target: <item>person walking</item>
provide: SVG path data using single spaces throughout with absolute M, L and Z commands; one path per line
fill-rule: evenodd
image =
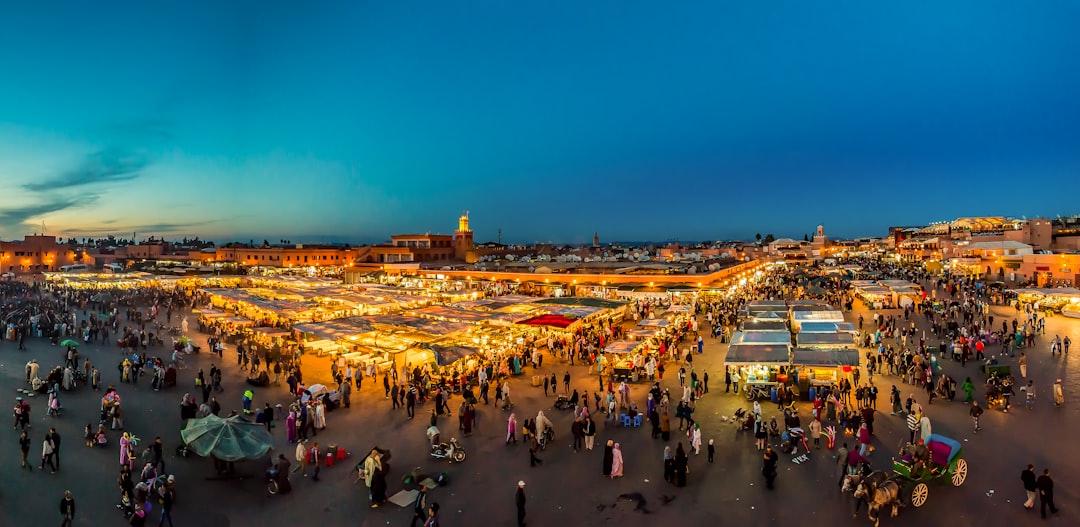
M 517 514 L 517 523 L 518 527 L 525 527 L 526 508 L 525 510 L 526 502 L 525 487 L 526 485 L 524 481 L 519 481 L 518 484 L 515 499 Z
M 439 527 L 438 512 L 440 508 L 439 503 L 432 503 L 428 509 L 428 517 L 422 527 Z
M 1058 378 L 1053 386 L 1053 392 L 1055 407 L 1059 407 L 1064 404 L 1063 390 L 1062 379 Z
M 173 490 L 167 486 L 162 489 L 159 502 L 161 511 L 158 527 L 163 527 L 167 519 L 169 527 L 173 527 L 173 522 L 171 516 L 171 511 L 174 499 Z
M 51 470 L 54 475 L 57 469 L 54 456 L 55 452 L 55 448 L 48 435 L 43 439 L 42 450 L 42 460 L 39 468 L 43 471 L 47 462 Z
M 982 428 L 979 425 L 979 419 L 983 412 L 983 409 L 979 405 L 977 401 L 974 401 L 969 411 L 969 414 L 972 419 L 974 427 L 973 432 L 976 433 Z
M 61 527 L 71 527 L 75 513 L 75 501 L 70 490 L 66 490 L 60 503 L 59 510 L 61 521 Z
M 569 371 L 566 371 L 563 378 L 564 389 L 567 394 L 571 393 L 570 392 L 570 388 L 571 376 Z
M 50 440 L 52 444 L 54 460 L 55 460 L 56 471 L 60 471 L 60 450 L 61 440 L 60 436 L 55 429 L 51 427 L 46 437 Z
M 1042 518 L 1046 519 L 1046 511 L 1049 507 L 1051 514 L 1056 514 L 1058 511 L 1053 501 L 1053 497 L 1054 483 L 1050 475 L 1049 469 L 1045 469 L 1043 475 L 1038 478 L 1036 482 L 1037 488 L 1039 493 L 1041 514 Z
M 156 469 L 160 464 L 161 468 L 160 473 L 164 474 L 166 470 L 163 453 L 164 450 L 161 438 L 159 436 L 155 438 L 155 442 L 150 445 L 153 459 L 153 465 Z
M 308 450 L 306 446 L 307 440 L 305 439 L 300 439 L 297 444 L 294 454 L 297 462 L 297 466 L 293 468 L 292 472 L 302 471 L 303 477 L 306 477 Z
M 596 432 L 596 425 L 589 416 L 585 416 L 584 427 L 585 450 L 589 451 L 593 450 Z
M 774 483 L 777 473 L 777 469 L 778 455 L 773 451 L 771 446 L 767 446 L 763 458 L 762 472 L 766 481 L 766 487 L 770 490 L 774 489 Z
M 28 455 L 30 448 L 31 440 L 26 430 L 23 430 L 20 435 L 19 440 L 21 455 L 21 467 L 28 470 L 32 471 L 32 465 L 28 461 Z
M 1027 497 L 1026 501 L 1023 504 L 1025 510 L 1031 510 L 1035 507 L 1036 493 L 1038 489 L 1037 482 L 1037 477 L 1034 471 L 1034 466 L 1030 463 L 1024 471 L 1022 471 L 1021 478 Z
M 410 526 L 415 527 L 418 520 L 422 526 L 426 524 L 427 518 L 426 510 L 428 510 L 426 502 L 426 495 L 428 490 L 425 486 L 421 485 L 418 493 L 414 501 L 414 516 Z
M 1020 356 L 1018 360 L 1019 367 L 1022 378 L 1027 378 L 1027 359 L 1025 353 L 1021 352 Z

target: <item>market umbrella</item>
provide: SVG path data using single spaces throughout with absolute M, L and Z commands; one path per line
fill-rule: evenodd
M 79 346 L 79 342 L 70 339 L 66 339 L 59 344 L 63 347 L 77 347 Z
M 192 340 L 189 337 L 183 336 L 179 338 L 178 337 L 177 342 L 182 344 L 186 344 Z
M 273 438 L 263 425 L 246 420 L 238 416 L 223 418 L 213 415 L 201 418 L 189 419 L 185 428 L 180 432 L 185 445 L 198 455 L 204 457 L 212 456 L 223 461 L 235 461 L 261 458 L 272 448 Z
M 312 397 L 317 397 L 324 393 L 328 391 L 327 387 L 322 384 L 314 384 L 306 389 L 311 393 Z
M 104 313 L 98 313 L 98 318 L 102 320 L 107 320 L 111 317 L 108 314 Z
M 112 297 L 107 293 L 99 293 L 92 296 L 91 301 L 103 303 L 112 301 Z

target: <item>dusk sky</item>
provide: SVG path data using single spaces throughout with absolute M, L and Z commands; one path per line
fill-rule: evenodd
M 968 215 L 1048 216 L 1080 213 L 1080 2 L 995 0 L 928 2 L 803 1 L 565 2 L 212 1 L 5 2 L 0 11 L 0 238 L 9 239 L 45 229 L 55 235 L 195 236 L 212 239 L 374 242 L 405 232 L 452 232 L 463 209 L 470 210 L 477 241 L 493 240 L 501 227 L 504 242 L 587 242 L 597 230 L 602 240 L 749 239 L 756 233 L 800 237 L 822 222 L 832 236 L 883 235 L 889 225 L 921 224 Z

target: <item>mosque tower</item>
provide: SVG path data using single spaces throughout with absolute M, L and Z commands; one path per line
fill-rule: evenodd
M 459 218 L 459 224 L 458 229 L 454 234 L 454 251 L 455 259 L 464 261 L 468 263 L 475 263 L 478 259 L 474 245 L 473 234 L 469 227 L 469 214 L 466 210 Z
M 600 246 L 598 232 L 594 232 L 593 240 L 592 243 L 592 247 L 597 248 Z

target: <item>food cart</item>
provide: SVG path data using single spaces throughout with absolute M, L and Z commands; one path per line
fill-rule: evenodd
M 614 380 L 635 381 L 635 355 L 642 343 L 640 341 L 628 340 L 619 340 L 607 345 L 604 349 L 604 356 L 606 361 L 609 361 L 609 368 Z

